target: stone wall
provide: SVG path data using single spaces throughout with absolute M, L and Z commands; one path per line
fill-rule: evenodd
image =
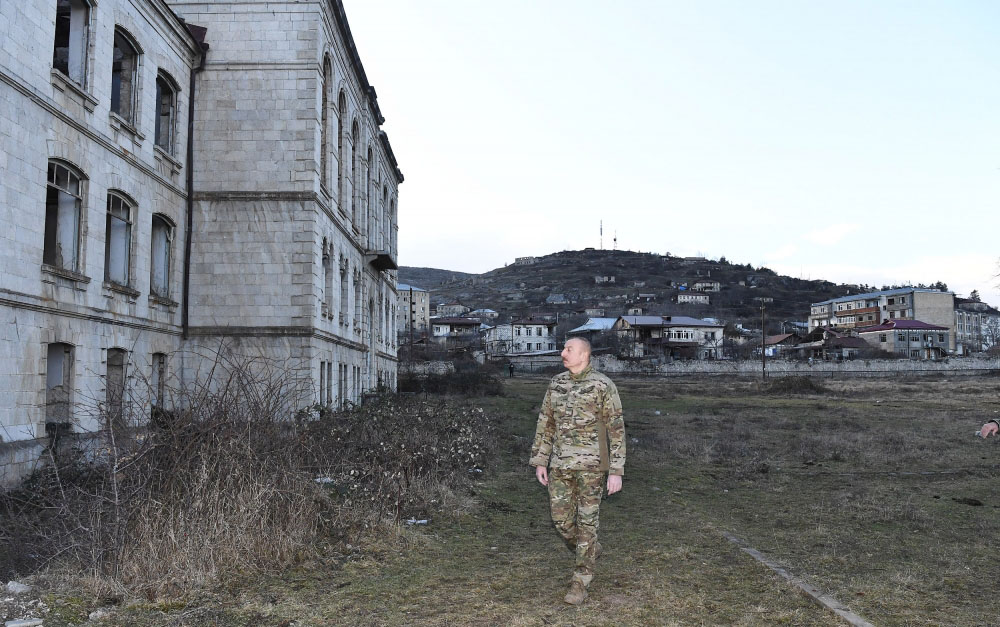
M 817 361 L 813 362 L 775 359 L 766 361 L 767 376 L 828 376 L 832 375 L 865 376 L 924 375 L 928 374 L 971 375 L 1000 370 L 1000 359 L 958 358 L 941 361 L 891 360 L 851 360 L 840 362 Z M 623 361 L 611 356 L 599 356 L 594 359 L 594 365 L 598 370 L 608 373 L 664 375 L 713 375 L 760 376 L 762 369 L 760 360 L 732 361 L 695 360 L 656 365 L 646 362 Z

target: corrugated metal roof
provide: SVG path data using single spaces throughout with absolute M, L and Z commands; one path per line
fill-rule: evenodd
M 597 318 L 589 318 L 585 324 L 571 330 L 567 332 L 568 334 L 581 333 L 593 331 L 604 331 L 612 329 L 618 318 L 595 317 Z
M 397 291 L 408 291 L 412 289 L 414 291 L 426 292 L 427 290 L 415 286 L 407 285 L 409 284 L 397 283 Z

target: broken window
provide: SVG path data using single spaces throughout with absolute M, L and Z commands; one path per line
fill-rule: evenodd
M 165 385 L 167 374 L 167 355 L 163 353 L 154 353 L 152 356 L 152 370 L 150 382 L 151 392 L 151 406 L 163 408 L 165 402 Z
M 344 162 L 345 158 L 344 145 L 344 122 L 347 112 L 345 93 L 341 91 L 338 100 L 338 120 L 337 124 L 338 142 L 337 149 L 338 167 L 337 176 L 338 198 L 338 209 L 346 215 L 346 213 L 343 196 L 344 188 Z
M 164 298 L 169 298 L 169 276 L 171 265 L 171 248 L 174 226 L 166 217 L 156 213 L 152 218 L 150 273 L 150 290 L 152 294 Z
M 174 81 L 162 71 L 156 79 L 156 97 L 157 109 L 155 123 L 155 144 L 172 155 L 173 149 L 176 102 L 176 90 Z
M 43 262 L 52 266 L 74 271 L 78 270 L 80 231 L 80 219 L 82 200 L 81 181 L 82 177 L 80 173 L 63 164 L 50 161 L 48 165 L 48 180 L 46 202 L 46 214 L 43 255 Z
M 132 224 L 132 208 L 129 202 L 120 195 L 112 192 L 108 194 L 106 219 L 105 264 L 105 280 L 124 286 L 129 286 L 130 249 Z
M 333 277 L 332 258 L 331 251 L 327 250 L 326 240 L 324 240 L 323 248 L 324 250 L 322 259 L 323 279 L 323 295 L 322 304 L 324 310 L 332 315 L 331 299 L 333 288 Z
M 106 419 L 109 425 L 124 426 L 124 404 L 127 351 L 119 348 L 112 348 L 107 351 L 106 376 Z
M 357 145 L 359 141 L 359 129 L 356 120 L 352 126 L 350 152 L 350 178 L 352 187 L 351 200 L 351 219 L 352 225 L 356 230 L 358 227 L 357 204 L 357 200 L 359 188 L 357 176 L 358 172 L 357 163 Z
M 52 343 L 47 346 L 45 417 L 47 423 L 69 423 L 71 419 L 71 380 L 73 349 L 72 345 L 61 343 Z
M 332 84 L 332 71 L 329 57 L 324 60 L 323 75 L 323 81 L 321 87 L 322 92 L 321 103 L 321 145 L 320 166 L 321 186 L 325 191 L 329 186 L 329 168 L 328 164 L 329 148 L 329 101 L 328 94 Z
M 137 85 L 137 72 L 139 57 L 138 49 L 121 30 L 116 28 L 114 36 L 114 42 L 112 76 L 111 110 L 127 121 L 134 122 Z
M 89 5 L 83 0 L 57 0 L 56 7 L 55 34 L 53 52 L 53 67 L 82 87 L 85 83 L 90 10 Z

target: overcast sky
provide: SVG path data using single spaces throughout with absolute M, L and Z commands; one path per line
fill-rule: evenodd
M 521 257 L 600 245 L 599 223 L 604 220 L 603 246 L 642 251 L 725 258 L 805 278 L 873 284 L 944 281 L 961 296 L 977 288 L 987 301 L 1000 306 L 997 284 L 1000 166 L 1000 3 L 992 1 L 827 1 L 505 0 L 345 0 L 349 21 L 370 82 L 376 87 L 387 131 L 406 180 L 399 190 L 399 264 L 482 273 Z

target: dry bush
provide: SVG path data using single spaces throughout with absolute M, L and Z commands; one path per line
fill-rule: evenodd
M 495 420 L 482 409 L 461 401 L 440 399 L 435 400 L 385 395 L 351 411 L 338 413 L 323 412 L 321 420 L 308 426 L 308 437 L 311 443 L 311 464 L 331 490 L 336 502 L 334 525 L 343 532 L 355 526 L 368 527 L 387 521 L 397 521 L 411 517 L 422 518 L 449 502 L 449 511 L 468 509 L 469 504 L 457 496 L 467 484 L 495 463 L 499 442 Z
M 250 571 L 286 564 L 312 545 L 320 527 L 323 495 L 302 465 L 295 425 L 288 410 L 301 402 L 303 391 L 279 364 L 219 352 L 211 381 L 190 390 L 173 390 L 179 409 L 169 412 L 153 409 L 147 426 L 140 384 L 113 413 L 105 402 L 89 408 L 100 416 L 104 428 L 85 444 L 49 448 L 50 462 L 18 491 L 6 494 L 0 504 L 9 520 L 8 538 L 18 543 L 25 560 L 21 568 L 50 566 L 59 571 L 86 574 L 99 593 L 155 595 L 185 591 L 239 570 Z
M 502 382 L 498 373 L 494 368 L 459 362 L 454 373 L 446 374 L 432 374 L 420 375 L 412 373 L 399 375 L 398 388 L 401 393 L 415 393 L 443 395 L 447 394 L 463 396 L 501 396 L 503 392 Z
M 424 517 L 437 507 L 460 513 L 472 505 L 462 489 L 488 465 L 497 450 L 494 424 L 482 410 L 451 400 L 434 401 L 384 396 L 346 412 L 301 410 L 310 394 L 290 373 L 290 365 L 218 351 L 205 384 L 173 391 L 175 411 L 149 410 L 140 385 L 113 416 L 105 403 L 93 403 L 105 427 L 84 445 L 82 440 L 50 448 L 48 464 L 17 491 L 0 494 L 0 556 L 18 556 L 5 564 L 9 576 L 48 568 L 49 573 L 75 577 L 101 595 L 176 596 L 239 572 L 248 574 L 282 567 L 311 554 L 330 536 L 353 540 L 359 529 L 384 529 L 407 516 Z
M 786 376 L 784 377 L 773 377 L 762 383 L 759 387 L 760 393 L 771 395 L 800 394 L 829 394 L 831 391 L 824 386 L 814 381 L 812 378 L 804 376 Z

